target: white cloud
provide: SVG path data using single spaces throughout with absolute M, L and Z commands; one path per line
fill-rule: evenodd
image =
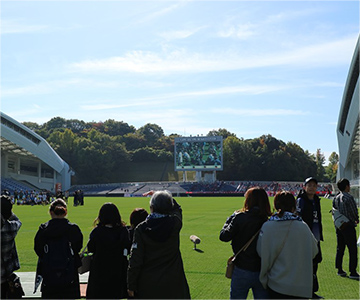
M 218 108 L 212 112 L 229 115 L 246 116 L 251 117 L 272 116 L 291 116 L 308 115 L 311 113 L 309 112 L 302 111 L 298 110 L 280 109 L 244 109 L 224 108 Z
M 44 25 L 33 25 L 25 24 L 18 20 L 1 20 L 1 34 L 5 34 L 24 33 L 29 33 L 33 32 L 46 30 L 48 27 Z
M 89 104 L 81 105 L 80 109 L 87 110 L 108 110 L 124 108 L 135 107 L 152 107 L 160 105 L 171 104 L 171 100 L 175 100 L 182 97 L 182 101 L 187 100 L 183 98 L 188 98 L 189 101 L 193 101 L 194 97 L 209 96 L 231 94 L 239 94 L 254 95 L 272 92 L 289 88 L 288 86 L 284 87 L 280 86 L 255 86 L 243 86 L 227 87 L 212 89 L 196 91 L 183 92 L 166 94 L 160 95 L 156 95 L 149 97 L 145 97 L 129 99 L 121 99 L 121 104 L 117 101 L 116 103 L 109 101 L 98 101 L 94 104 Z
M 202 26 L 200 27 L 188 29 L 178 30 L 166 31 L 159 33 L 160 34 L 158 35 L 167 40 L 174 40 L 181 39 L 185 39 L 195 34 L 204 28 L 206 27 L 204 26 Z
M 231 37 L 239 39 L 246 39 L 256 34 L 255 28 L 256 26 L 252 24 L 248 23 L 247 24 L 231 25 L 223 29 L 219 30 L 218 35 L 218 36 L 223 38 L 227 38 Z
M 113 57 L 104 59 L 86 60 L 75 63 L 69 65 L 69 70 L 75 72 L 123 72 L 146 73 L 157 73 L 164 74 L 184 72 L 191 73 L 224 71 L 266 67 L 287 66 L 293 66 L 308 68 L 323 66 L 331 66 L 339 64 L 348 64 L 358 37 L 356 36 L 345 37 L 345 38 L 325 43 L 310 45 L 303 47 L 285 51 L 279 51 L 265 55 L 262 53 L 258 54 L 255 52 L 251 55 L 244 55 L 239 53 L 229 52 L 207 54 L 199 53 L 191 53 L 185 50 L 179 50 L 170 52 L 158 53 L 146 51 L 136 51 L 128 52 L 125 56 Z
M 148 22 L 161 17 L 170 13 L 182 6 L 187 2 L 190 2 L 187 0 L 181 0 L 176 3 L 169 6 L 163 8 L 147 15 L 140 18 L 135 22 L 136 24 Z
M 53 89 L 48 86 L 40 84 L 34 84 L 34 85 L 22 87 L 14 88 L 2 88 L 1 91 L 1 97 L 10 97 L 14 96 L 31 95 L 46 94 L 51 92 L 52 90 Z

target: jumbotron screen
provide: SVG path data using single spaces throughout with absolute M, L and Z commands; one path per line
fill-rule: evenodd
M 223 170 L 223 136 L 213 136 L 211 137 L 183 137 L 175 138 L 175 171 L 203 171 L 205 170 L 210 171 L 219 170 Z

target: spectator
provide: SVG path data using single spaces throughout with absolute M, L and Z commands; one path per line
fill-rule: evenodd
M 130 235 L 130 241 L 134 240 L 133 239 L 134 231 L 137 226 L 147 218 L 148 214 L 148 212 L 143 208 L 135 208 L 130 215 L 130 226 L 128 227 Z
M 127 289 L 126 280 L 128 263 L 127 258 L 131 243 L 129 237 L 129 233 L 122 219 L 118 209 L 114 203 L 104 203 L 100 209 L 98 217 L 94 221 L 95 227 L 90 234 L 88 245 L 88 251 L 94 254 L 91 263 L 87 290 L 86 295 L 86 299 L 118 299 L 127 298 Z
M 312 299 L 319 299 L 323 298 L 315 293 L 319 290 L 319 285 L 317 275 L 318 265 L 322 260 L 322 256 L 320 244 L 320 241 L 323 241 L 322 219 L 321 214 L 320 197 L 316 194 L 318 182 L 314 177 L 310 177 L 305 180 L 303 190 L 299 194 L 297 198 L 297 213 L 309 227 L 318 242 L 318 253 L 313 261 L 313 292 Z
M 22 224 L 20 220 L 17 217 L 12 211 L 12 205 L 10 197 L 6 195 L 1 195 L 1 299 L 8 299 L 7 294 L 9 287 L 7 280 L 14 271 L 19 269 L 20 265 L 16 248 L 15 238 Z
M 220 233 L 220 240 L 226 242 L 232 241 L 232 247 L 233 253 L 237 253 L 256 233 L 271 214 L 269 200 L 266 191 L 259 187 L 255 187 L 248 190 L 245 195 L 245 200 L 243 209 L 239 211 L 235 211 L 227 220 Z M 230 295 L 230 299 L 246 299 L 251 288 L 255 299 L 264 299 L 268 298 L 268 294 L 259 281 L 260 267 L 260 258 L 256 251 L 256 238 L 245 251 L 241 252 L 236 258 L 235 265 L 231 281 Z
M 260 280 L 264 288 L 268 288 L 270 298 L 275 299 L 287 299 L 312 298 L 312 260 L 318 252 L 317 241 L 307 226 L 300 217 L 295 215 L 296 201 L 293 195 L 288 192 L 278 192 L 275 196 L 274 201 L 274 205 L 277 212 L 262 226 L 257 245 L 257 251 L 261 258 L 261 265 Z
M 338 181 L 337 185 L 340 191 L 340 192 L 333 201 L 333 207 L 339 210 L 340 213 L 347 217 L 349 221 L 344 228 L 340 229 L 336 228 L 337 243 L 337 247 L 336 258 L 335 266 L 338 270 L 337 274 L 342 277 L 346 277 L 347 276 L 346 272 L 342 269 L 343 258 L 346 245 L 349 251 L 349 268 L 350 274 L 349 278 L 359 280 L 359 275 L 356 270 L 358 264 L 356 231 L 355 228 L 359 222 L 359 218 L 358 209 L 355 201 L 353 197 L 349 194 L 350 190 L 350 183 L 348 179 L 343 178 Z
M 43 280 L 41 288 L 42 298 L 47 299 L 76 299 L 80 298 L 79 276 L 77 271 L 81 263 L 79 253 L 82 247 L 83 237 L 79 227 L 75 224 L 70 222 L 66 217 L 67 213 L 67 206 L 64 200 L 57 199 L 51 203 L 49 210 L 51 218 L 48 222 L 41 224 L 35 238 L 34 249 L 39 258 L 37 274 L 42 276 Z M 69 261 L 74 262 L 69 265 L 72 269 L 61 270 L 61 275 L 64 279 L 63 283 L 54 275 L 58 275 L 53 270 L 57 265 L 66 266 Z M 57 259 L 65 257 L 64 252 L 70 250 L 71 256 L 57 263 Z
M 180 206 L 171 195 L 169 191 L 157 191 L 152 196 L 150 200 L 150 214 L 145 221 L 138 225 L 135 229 L 133 243 L 131 249 L 128 273 L 128 290 L 129 296 L 144 299 L 190 299 L 190 293 L 187 281 L 185 275 L 179 246 L 180 240 L 179 235 L 182 225 L 182 211 Z

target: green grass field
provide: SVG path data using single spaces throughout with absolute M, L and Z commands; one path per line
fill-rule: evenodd
M 181 250 L 192 299 L 229 299 L 230 280 L 224 276 L 227 258 L 232 254 L 230 244 L 219 241 L 219 233 L 226 219 L 233 211 L 242 207 L 244 198 L 230 197 L 182 197 L 177 199 L 183 209 L 183 228 L 181 232 Z M 319 294 L 328 299 L 359 299 L 359 282 L 337 276 L 334 263 L 336 248 L 336 235 L 329 211 L 331 207 L 331 201 L 327 199 L 321 199 L 325 242 L 321 243 L 323 255 L 323 261 L 319 266 L 318 272 L 320 287 Z M 47 206 L 14 206 L 14 211 L 23 223 L 16 240 L 21 266 L 20 272 L 35 271 L 36 267 L 37 257 L 33 249 L 34 237 L 40 223 L 46 222 L 49 218 Z M 149 203 L 149 198 L 105 198 L 99 197 L 93 198 L 87 197 L 84 206 L 72 207 L 72 198 L 69 199 L 68 217 L 70 221 L 78 224 L 83 232 L 85 244 L 92 229 L 93 220 L 95 219 L 102 204 L 106 202 L 112 202 L 117 205 L 124 221 L 129 224 L 129 216 L 132 210 L 137 207 L 145 207 L 148 211 Z M 204 252 L 193 251 L 193 244 L 188 237 L 193 234 L 199 236 L 202 242 L 196 247 Z M 348 254 L 346 253 L 344 259 L 344 270 L 348 272 Z M 251 293 L 247 298 L 252 298 Z M 302 258 L 294 257 L 294 260 Z

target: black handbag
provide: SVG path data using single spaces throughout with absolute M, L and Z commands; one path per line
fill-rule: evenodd
M 23 289 L 21 285 L 20 278 L 14 273 L 12 273 L 7 280 L 9 288 L 6 296 L 9 299 L 21 299 L 25 294 Z

